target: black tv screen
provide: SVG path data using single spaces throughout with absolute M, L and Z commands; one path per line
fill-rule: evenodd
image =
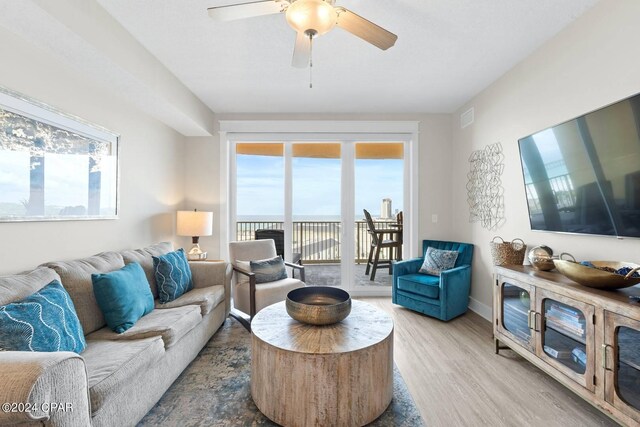
M 628 237 L 640 237 L 640 94 L 518 140 L 531 228 L 537 230 Z

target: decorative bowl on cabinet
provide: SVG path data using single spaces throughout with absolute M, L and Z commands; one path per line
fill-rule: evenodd
M 614 290 L 629 287 L 640 283 L 640 277 L 631 277 L 631 274 L 623 275 L 599 269 L 605 267 L 616 270 L 626 267 L 630 268 L 632 273 L 635 269 L 640 269 L 640 265 L 628 262 L 608 261 L 589 261 L 595 268 L 583 265 L 574 261 L 554 259 L 554 263 L 557 270 L 568 278 L 584 286 L 607 290 Z

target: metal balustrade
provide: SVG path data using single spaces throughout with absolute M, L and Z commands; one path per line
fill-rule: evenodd
M 549 184 L 556 199 L 557 208 L 561 210 L 575 208 L 577 200 L 576 192 L 574 188 L 573 183 L 569 174 L 565 174 L 549 179 Z M 537 192 L 533 183 L 525 184 L 526 193 L 532 215 L 542 213 L 542 209 Z
M 293 253 L 300 253 L 303 264 L 339 263 L 341 259 L 342 241 L 342 223 L 338 221 L 295 221 L 293 225 Z M 261 229 L 283 229 L 284 223 L 273 221 L 238 221 L 236 225 L 236 241 L 255 240 L 255 231 Z M 354 226 L 354 235 L 356 252 L 355 259 L 357 263 L 366 263 L 371 243 L 371 238 L 367 229 L 366 221 L 355 221 Z M 376 221 L 376 226 L 380 228 L 387 228 L 396 221 Z M 381 250 L 381 259 L 388 258 L 388 249 Z

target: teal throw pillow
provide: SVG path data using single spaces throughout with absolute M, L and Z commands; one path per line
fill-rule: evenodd
M 254 261 L 250 261 L 250 266 L 251 272 L 255 274 L 256 283 L 264 283 L 271 282 L 287 278 L 287 274 L 284 262 L 280 256 L 276 256 L 276 257 L 268 259 Z
M 459 252 L 455 251 L 444 250 L 436 249 L 432 247 L 428 247 L 423 264 L 419 271 L 419 272 L 433 275 L 439 275 L 443 271 L 453 268 L 457 259 Z
M 154 306 L 154 299 L 147 278 L 140 264 L 133 262 L 120 269 L 108 273 L 92 274 L 93 289 L 98 305 L 103 313 L 108 326 L 116 333 L 122 333 L 131 328 L 139 319 L 153 310 Z
M 182 249 L 159 256 L 153 256 L 154 272 L 157 284 L 159 301 L 163 304 L 174 300 L 193 288 L 192 275 L 184 250 Z
M 69 295 L 59 281 L 54 280 L 37 292 L 20 301 L 11 303 L 0 307 L 0 351 L 23 351 L 42 352 L 71 351 L 79 354 L 85 349 L 86 343 L 83 330 L 78 318 L 74 305 Z

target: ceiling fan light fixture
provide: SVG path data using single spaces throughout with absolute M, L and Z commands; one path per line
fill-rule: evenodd
M 324 34 L 331 30 L 336 24 L 338 15 L 332 4 L 323 0 L 296 0 L 286 9 L 286 19 L 290 26 L 299 33 L 308 34 L 315 36 Z

